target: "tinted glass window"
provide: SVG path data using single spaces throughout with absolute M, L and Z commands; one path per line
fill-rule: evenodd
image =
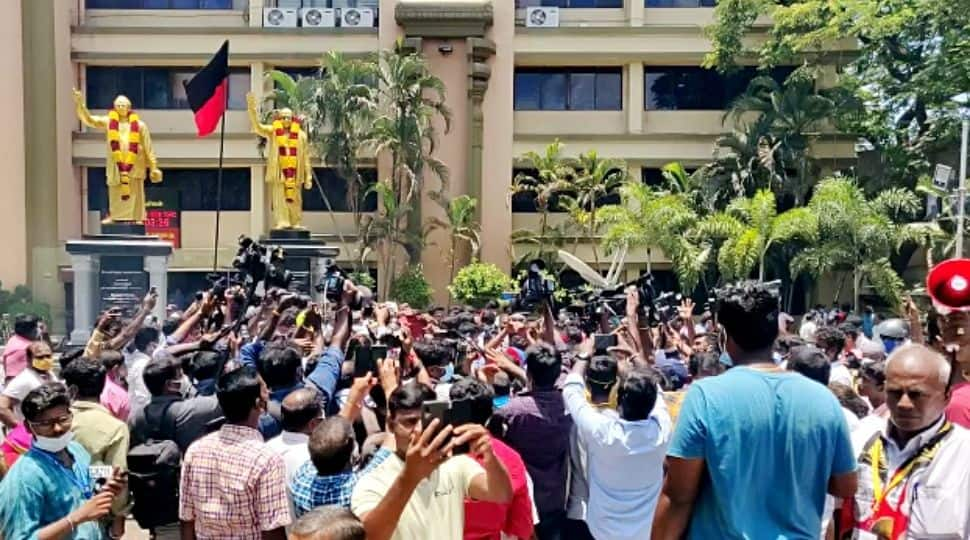
M 514 82 L 514 110 L 622 110 L 622 68 L 521 68 L 516 70 Z
M 217 168 L 197 169 L 185 169 L 169 168 L 164 170 L 164 181 L 159 184 L 146 183 L 146 194 L 150 198 L 154 190 L 174 190 L 178 195 L 181 211 L 215 211 L 217 207 Z M 251 173 L 250 168 L 225 168 L 223 172 L 222 199 L 222 211 L 248 211 L 251 207 L 251 195 L 250 191 Z M 88 209 L 92 211 L 98 210 L 107 211 L 107 191 L 104 168 L 87 168 L 88 194 Z
M 226 9 L 232 9 L 232 0 L 86 0 L 85 4 L 87 9 L 209 9 L 213 10 Z
M 752 79 L 765 73 L 749 67 L 740 69 L 728 75 L 723 75 L 713 70 L 696 67 L 645 66 L 645 108 L 649 110 L 722 110 L 727 108 L 733 100 L 743 93 Z M 782 67 L 771 70 L 768 74 L 781 83 L 795 68 L 789 67 Z
M 183 84 L 194 76 L 198 69 L 194 68 L 156 68 L 89 66 L 86 71 L 86 100 L 89 108 L 102 110 L 111 108 L 115 96 L 122 95 L 129 97 L 135 109 L 189 109 Z M 245 68 L 231 70 L 229 81 L 229 109 L 245 109 L 245 95 L 250 89 L 250 70 Z
M 303 209 L 307 211 L 328 211 L 328 207 L 319 191 L 322 188 L 334 212 L 350 212 L 348 201 L 348 184 L 346 180 L 338 175 L 333 168 L 315 168 L 314 170 L 320 189 L 315 184 L 312 189 L 303 191 Z M 367 194 L 367 190 L 377 182 L 377 169 L 360 169 L 365 185 L 359 194 L 359 207 L 362 212 L 373 212 L 377 210 L 377 197 L 375 193 Z

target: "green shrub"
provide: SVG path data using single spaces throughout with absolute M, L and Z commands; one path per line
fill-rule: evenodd
M 406 303 L 415 309 L 426 309 L 431 303 L 431 296 L 433 291 L 424 275 L 421 265 L 416 265 L 410 267 L 405 271 L 394 279 L 391 285 L 390 290 L 389 298 L 399 303 Z
M 463 268 L 458 272 L 449 288 L 450 293 L 454 299 L 461 303 L 470 305 L 474 307 L 482 307 L 490 301 L 499 299 L 502 293 L 512 288 L 512 281 L 503 271 L 493 264 L 476 262 Z
M 7 314 L 12 318 L 20 314 L 31 314 L 39 317 L 50 323 L 51 319 L 51 311 L 50 306 L 46 303 L 33 301 L 31 289 L 23 285 L 16 286 L 13 291 L 5 290 L 0 282 L 0 313 Z

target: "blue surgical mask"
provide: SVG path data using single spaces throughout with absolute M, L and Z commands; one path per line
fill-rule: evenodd
M 885 353 L 887 356 L 892 353 L 892 351 L 902 343 L 902 340 L 894 338 L 887 338 L 883 337 L 882 340 L 885 349 Z
M 454 363 L 448 363 L 444 368 L 444 373 L 440 379 L 441 382 L 450 382 L 454 377 Z

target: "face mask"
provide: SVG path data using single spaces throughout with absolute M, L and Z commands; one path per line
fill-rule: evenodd
M 441 378 L 440 377 L 441 382 L 450 382 L 454 377 L 454 365 L 450 362 L 444 369 L 444 373 Z
M 73 441 L 73 432 L 68 431 L 59 437 L 46 437 L 35 435 L 33 446 L 39 449 L 47 452 L 56 453 L 65 449 L 69 442 Z
M 37 358 L 33 359 L 31 364 L 34 369 L 38 371 L 46 372 L 50 371 L 53 367 L 53 359 L 50 357 L 44 357 L 42 358 Z
M 892 352 L 902 341 L 892 338 L 884 338 L 882 339 L 885 350 L 885 353 L 887 356 L 892 353 Z

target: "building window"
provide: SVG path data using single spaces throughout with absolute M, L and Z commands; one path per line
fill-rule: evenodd
M 336 170 L 331 168 L 315 168 L 314 171 L 320 188 L 314 185 L 312 189 L 303 191 L 303 210 L 308 211 L 329 211 L 328 207 L 320 193 L 320 189 L 322 188 L 334 212 L 351 212 L 348 202 L 348 182 L 337 174 Z M 358 206 L 361 212 L 373 212 L 377 210 L 377 198 L 376 193 L 367 193 L 368 189 L 377 182 L 377 169 L 370 168 L 359 170 L 365 184 L 358 196 L 359 202 Z
M 623 8 L 623 0 L 516 0 L 516 8 L 537 7 L 585 8 Z
M 663 172 L 661 168 L 645 168 L 647 167 L 641 169 L 641 179 L 643 183 L 651 187 L 664 188 L 668 187 L 668 183 L 663 176 Z M 685 168 L 685 172 L 689 175 L 693 174 L 696 170 L 695 168 Z
M 162 183 L 154 184 L 146 182 L 146 196 L 151 198 L 152 194 L 166 190 L 176 192 L 180 211 L 217 211 L 216 200 L 218 170 L 214 168 L 196 169 L 185 169 L 169 168 L 164 170 L 164 178 Z M 252 171 L 248 168 L 224 168 L 223 174 L 221 211 L 249 211 L 251 207 L 250 187 Z M 105 169 L 101 167 L 93 167 L 87 169 L 88 195 L 88 211 L 107 211 L 108 207 Z
M 622 68 L 587 68 L 516 68 L 514 83 L 514 110 L 544 110 L 548 111 L 563 110 L 622 110 Z
M 716 3 L 716 0 L 645 0 L 645 6 L 653 8 L 687 8 L 710 7 L 715 7 Z
M 511 205 L 513 213 L 538 213 L 539 211 L 536 202 L 536 194 L 533 192 L 520 192 L 512 194 Z M 618 204 L 622 203 L 620 193 L 613 193 L 597 200 L 596 205 L 597 208 L 607 205 Z M 560 202 L 560 192 L 550 196 L 549 209 L 550 213 L 563 213 L 567 211 Z M 512 173 L 514 185 L 515 180 L 520 174 L 530 176 L 536 178 L 539 172 L 534 169 L 522 168 L 515 168 Z M 563 190 L 562 195 L 574 195 L 574 194 Z
M 126 95 L 131 101 L 135 109 L 189 109 L 183 82 L 190 80 L 199 69 L 182 67 L 176 68 L 87 66 L 86 97 L 88 106 L 93 109 L 110 109 L 116 95 Z M 228 103 L 230 109 L 245 109 L 246 105 L 245 95 L 250 89 L 250 72 L 248 68 L 231 69 L 228 88 L 229 92 Z
M 645 66 L 645 109 L 650 110 L 722 110 L 728 108 L 731 102 L 745 91 L 751 80 L 764 73 L 750 67 L 742 68 L 728 75 L 723 75 L 714 70 L 691 66 L 687 67 Z M 783 82 L 794 69 L 792 66 L 772 69 L 769 75 L 779 82 Z
M 208 10 L 233 10 L 233 0 L 86 0 L 86 9 L 180 9 L 193 10 L 197 9 Z

